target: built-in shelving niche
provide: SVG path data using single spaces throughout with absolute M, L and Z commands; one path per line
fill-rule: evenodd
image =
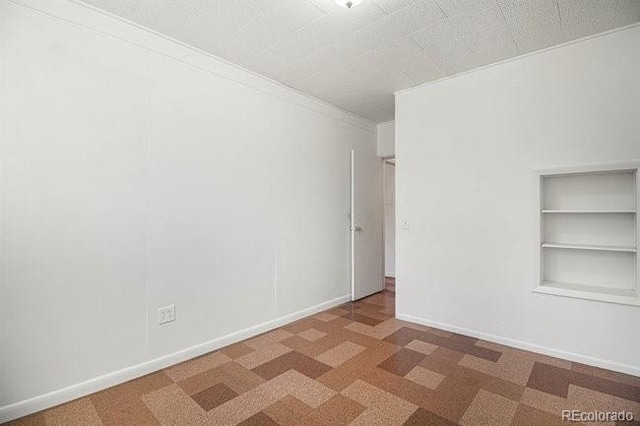
M 638 217 L 637 210 L 638 190 L 638 167 L 626 165 L 621 167 L 570 169 L 542 172 L 538 174 L 540 189 L 540 248 L 540 280 L 535 291 L 539 292 L 625 304 L 640 305 L 638 282 Z

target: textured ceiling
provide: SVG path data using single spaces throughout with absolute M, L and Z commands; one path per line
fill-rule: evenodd
M 614 28 L 640 21 L 640 0 L 365 0 L 353 9 L 341 8 L 332 0 L 84 0 L 90 4 L 189 44 L 376 122 L 391 120 L 394 116 L 394 91 Z

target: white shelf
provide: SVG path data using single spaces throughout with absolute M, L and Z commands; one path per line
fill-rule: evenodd
M 549 243 L 542 243 L 540 247 L 547 248 L 569 249 L 584 250 L 609 251 L 622 252 L 636 253 L 638 249 L 634 247 L 622 246 L 607 246 L 597 245 L 575 244 Z
M 627 170 L 609 170 L 604 173 L 602 171 L 544 175 L 542 183 L 543 198 L 539 208 L 546 210 L 573 210 L 596 211 L 607 210 L 611 211 L 622 210 L 638 210 L 635 198 L 635 170 L 625 169 Z
M 570 283 L 565 283 L 550 281 L 543 281 L 534 291 L 538 293 L 550 294 L 569 297 L 631 305 L 640 306 L 640 296 L 633 289 L 623 289 L 582 285 Z
M 637 211 L 635 209 L 621 210 L 554 210 L 544 209 L 540 211 L 544 214 L 636 214 Z

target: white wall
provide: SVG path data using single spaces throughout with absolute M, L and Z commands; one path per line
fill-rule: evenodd
M 377 155 L 380 157 L 387 157 L 395 155 L 395 126 L 394 121 L 391 121 L 383 123 L 377 123 Z
M 532 293 L 535 284 L 536 244 L 539 226 L 535 219 L 537 204 L 533 170 L 554 167 L 640 160 L 640 26 L 635 27 L 594 38 L 396 94 L 397 161 L 398 221 L 409 221 L 410 229 L 398 230 L 398 269 L 397 310 L 400 316 L 478 336 L 482 336 L 640 375 L 640 311 L 638 307 Z
M 385 233 L 384 237 L 385 245 L 385 276 L 395 277 L 396 267 L 395 243 L 396 233 L 395 210 L 395 166 L 390 164 L 385 163 L 384 168 L 384 221 Z
M 71 2 L 26 1 L 0 3 L 0 301 L 0 420 L 24 414 L 193 356 L 331 304 L 349 299 L 348 231 L 350 150 L 353 146 L 378 167 L 375 149 L 375 125 L 199 52 Z M 156 322 L 157 308 L 175 302 L 178 321 L 159 327 Z

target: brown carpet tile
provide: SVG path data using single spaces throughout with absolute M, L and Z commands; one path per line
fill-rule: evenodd
M 640 421 L 640 378 L 549 357 L 394 319 L 395 279 L 387 278 L 385 291 L 359 301 L 331 309 L 237 344 L 72 402 L 11 422 L 15 425 L 324 425 L 561 425 L 561 410 L 604 411 L 630 411 Z

